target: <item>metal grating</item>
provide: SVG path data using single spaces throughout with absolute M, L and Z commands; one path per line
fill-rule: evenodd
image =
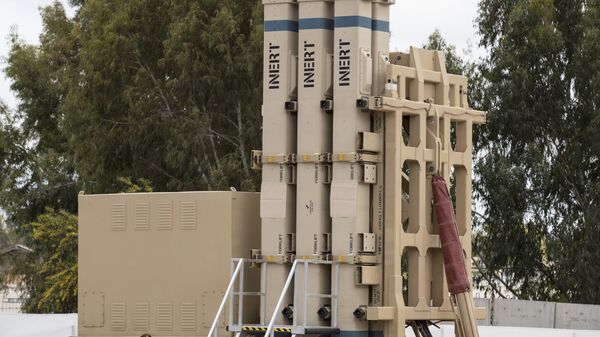
M 173 230 L 173 202 L 168 202 L 159 204 L 158 209 L 158 225 L 157 223 L 158 230 Z
M 119 302 L 117 303 L 111 303 L 111 312 L 110 316 L 111 320 L 111 331 L 126 331 L 126 303 Z
M 149 203 L 145 203 L 136 203 L 135 208 L 135 231 L 150 231 L 149 210 Z
M 157 329 L 160 331 L 173 331 L 173 308 L 172 303 L 158 303 L 157 308 Z
M 135 307 L 134 322 L 134 326 L 136 331 L 147 331 L 149 328 L 149 303 L 145 302 L 146 303 L 136 303 Z
M 197 211 L 196 202 L 181 202 L 181 217 L 180 221 L 181 229 L 186 230 L 195 230 L 197 227 Z
M 126 222 L 127 208 L 125 203 L 121 203 L 119 204 L 113 204 L 111 210 L 111 230 L 116 231 L 127 231 L 127 220 Z
M 182 303 L 181 308 L 181 318 L 180 316 L 181 321 L 180 323 L 182 331 L 195 331 L 197 328 L 197 307 L 195 302 L 191 302 L 187 303 Z

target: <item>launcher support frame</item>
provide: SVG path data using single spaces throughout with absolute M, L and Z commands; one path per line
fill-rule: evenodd
M 485 123 L 485 113 L 471 109 L 467 102 L 467 81 L 466 77 L 446 74 L 444 53 L 412 48 L 409 54 L 391 53 L 386 73 L 388 80 L 385 96 L 373 96 L 369 98 L 369 110 L 385 113 L 385 201 L 384 304 L 382 308 L 372 307 L 368 308 L 369 319 L 386 320 L 384 336 L 404 336 L 404 328 L 407 321 L 430 320 L 456 321 L 456 316 L 449 294 L 447 280 L 444 274 L 440 240 L 432 213 L 431 177 L 438 166 L 440 175 L 448 181 L 453 181 L 460 238 L 467 261 L 471 261 L 471 217 L 472 137 L 473 126 Z M 408 291 L 404 291 L 403 268 L 408 265 Z M 476 308 L 474 317 L 483 318 L 486 311 Z M 471 275 L 471 265 L 467 263 L 467 273 Z

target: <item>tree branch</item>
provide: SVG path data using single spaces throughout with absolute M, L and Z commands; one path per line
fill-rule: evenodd
M 492 287 L 492 291 L 497 294 L 501 297 L 505 299 L 507 298 L 502 293 L 497 287 L 495 283 L 489 276 L 486 272 L 485 273 L 479 265 L 480 264 L 476 261 L 475 257 L 472 257 L 472 261 L 481 275 L 487 280 L 488 284 Z
M 141 156 L 138 156 L 139 159 L 147 163 L 155 169 L 160 172 L 164 175 L 170 178 L 175 180 L 185 186 L 184 182 L 172 175 L 162 168 L 157 165 L 153 162 Z
M 145 71 L 152 81 L 158 92 L 165 106 L 170 117 L 174 117 L 174 114 L 167 99 L 165 94 L 162 89 L 154 75 L 149 68 L 144 62 L 142 57 L 137 50 L 133 53 L 139 66 Z
M 240 153 L 240 157 L 242 162 L 242 166 L 244 170 L 244 172 L 247 178 L 250 174 L 244 139 L 243 138 L 243 127 L 241 103 L 238 99 L 236 106 L 237 118 L 237 126 L 239 146 L 238 148 Z
M 482 258 L 480 254 L 477 254 L 477 256 L 481 262 L 482 263 L 484 264 L 486 269 L 490 271 L 491 275 L 497 280 L 511 293 L 512 293 L 517 299 L 521 297 L 518 295 L 516 290 L 505 282 L 501 276 L 499 276 L 493 271 L 489 268 L 489 264 Z M 474 245 L 477 250 L 479 249 Z

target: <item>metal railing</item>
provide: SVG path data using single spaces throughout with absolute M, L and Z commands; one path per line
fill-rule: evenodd
M 329 328 L 333 329 L 337 328 L 338 295 L 339 283 L 339 263 L 330 261 L 311 260 L 301 259 L 295 259 L 277 304 L 266 332 L 265 336 L 273 336 L 273 324 L 280 309 L 283 300 L 296 273 L 297 266 L 300 262 L 304 267 L 303 289 L 302 293 L 304 297 L 302 306 L 303 320 L 302 325 L 298 325 L 296 312 L 293 313 L 293 317 L 292 334 L 303 334 L 312 329 L 316 330 L 324 328 L 320 326 L 312 327 L 308 325 L 307 318 L 308 302 L 308 298 L 329 298 L 331 301 L 331 323 Z M 332 290 L 331 294 L 308 293 L 309 267 L 310 264 L 317 265 L 332 265 Z M 297 303 L 298 289 L 294 287 L 294 304 Z
M 239 275 L 237 276 L 238 280 L 238 292 L 232 291 L 229 294 L 229 317 L 228 321 L 230 326 L 233 322 L 234 318 L 234 311 L 235 296 L 238 296 L 238 312 L 237 317 L 239 326 L 243 326 L 243 319 L 244 297 L 247 296 L 260 296 L 260 309 L 261 317 L 264 317 L 265 313 L 266 277 L 266 273 L 267 265 L 266 261 L 257 259 L 246 259 L 234 258 L 232 261 L 232 271 L 236 262 L 243 265 Z M 261 264 L 261 283 L 259 292 L 250 292 L 244 291 L 244 264 Z M 234 274 L 233 277 L 237 277 Z
M 271 336 L 273 333 L 273 327 L 278 313 L 291 283 L 294 278 L 297 265 L 300 260 L 295 260 L 292 265 L 291 269 L 286 280 L 284 287 L 281 293 L 270 320 L 269 324 L 265 333 L 265 336 Z M 295 319 L 295 312 L 294 314 L 293 313 Z
M 331 302 L 331 321 L 330 328 L 337 328 L 338 297 L 339 289 L 339 263 L 331 261 L 307 260 L 299 259 L 301 260 L 295 260 L 303 264 L 304 268 L 303 293 L 304 294 L 303 307 L 303 321 L 301 326 L 305 328 L 309 328 L 307 320 L 307 316 L 308 298 L 329 298 Z M 309 267 L 310 264 L 317 265 L 332 265 L 332 288 L 330 294 L 308 293 Z M 296 320 L 296 315 L 294 315 L 293 327 L 298 327 Z M 295 288 L 294 295 L 294 302 L 297 303 L 296 298 L 298 292 Z M 312 328 L 318 328 L 317 326 Z
M 240 259 L 233 273 L 230 281 L 224 296 L 221 302 L 208 334 L 208 337 L 212 337 L 214 333 L 214 337 L 218 337 L 218 323 L 219 319 L 222 314 L 225 305 L 229 295 L 231 292 L 235 283 L 237 277 L 243 269 L 243 265 L 244 263 L 243 259 Z M 243 280 L 243 276 L 241 279 Z
M 265 260 L 251 259 L 232 259 L 232 276 L 210 331 L 207 337 L 217 337 L 217 328 L 219 319 L 222 315 L 225 304 L 229 301 L 228 327 L 230 332 L 236 332 L 236 336 L 240 334 L 244 328 L 259 328 L 265 332 L 265 337 L 274 336 L 274 331 L 281 327 L 294 335 L 299 334 L 305 334 L 311 331 L 321 331 L 328 329 L 337 329 L 338 294 L 339 290 L 339 263 L 331 261 L 296 259 L 292 264 L 286 280 L 268 324 L 265 328 L 266 310 L 266 281 L 268 264 Z M 297 298 L 301 293 L 304 299 L 302 303 L 302 324 L 298 324 L 298 315 L 296 310 L 293 311 L 292 326 L 276 326 L 275 321 L 288 292 L 301 265 L 303 266 L 303 287 L 298 286 L 298 281 L 293 293 L 293 302 L 298 303 Z M 309 265 L 330 265 L 332 276 L 332 290 L 330 294 L 308 293 Z M 308 326 L 307 316 L 308 298 L 329 298 L 331 303 L 331 326 Z M 246 325 L 244 321 L 244 296 L 260 296 L 260 325 L 250 324 Z M 261 270 L 260 291 L 245 291 L 244 284 L 244 264 L 260 264 Z M 234 307 L 237 303 L 237 317 L 234 316 Z M 234 285 L 238 283 L 236 292 Z

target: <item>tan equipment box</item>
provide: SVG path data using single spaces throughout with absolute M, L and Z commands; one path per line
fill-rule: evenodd
M 158 193 L 103 195 L 79 195 L 79 336 L 139 336 L 147 332 L 154 336 L 206 336 L 230 278 L 231 258 L 236 257 L 250 257 L 250 249 L 260 247 L 259 193 L 230 192 L 192 192 L 188 193 Z M 260 272 L 250 272 L 245 274 L 245 281 L 259 289 Z M 258 316 L 258 310 L 247 309 L 245 317 Z M 221 327 L 224 332 L 225 316 Z

